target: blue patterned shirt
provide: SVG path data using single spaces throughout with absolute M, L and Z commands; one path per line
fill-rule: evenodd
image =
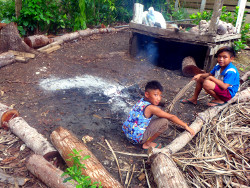
M 147 106 L 151 105 L 151 103 L 141 98 L 133 107 L 131 110 L 127 119 L 124 123 L 122 127 L 122 129 L 129 140 L 131 142 L 134 144 L 138 144 L 142 140 L 143 136 L 144 133 L 152 118 L 153 117 L 147 118 L 144 115 L 144 111 Z

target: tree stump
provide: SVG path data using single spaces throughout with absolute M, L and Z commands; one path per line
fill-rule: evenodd
M 112 187 L 120 188 L 122 187 L 120 183 L 114 178 L 111 175 L 103 166 L 94 155 L 87 147 L 86 145 L 70 132 L 62 127 L 58 127 L 55 131 L 53 131 L 50 137 L 52 142 L 59 152 L 66 163 L 69 167 L 73 166 L 73 161 L 68 161 L 70 152 L 71 153 L 73 153 L 73 149 L 75 149 L 81 152 L 79 152 L 81 157 L 88 155 L 90 156 L 90 158 L 81 162 L 86 165 L 84 166 L 87 168 L 82 170 L 82 174 L 83 174 L 90 177 L 92 182 L 101 182 L 101 185 L 105 188 L 114 188 Z
M 0 53 L 7 52 L 5 51 L 11 50 L 27 52 L 31 52 L 35 53 L 22 39 L 19 34 L 16 24 L 12 22 L 3 27 L 0 31 Z

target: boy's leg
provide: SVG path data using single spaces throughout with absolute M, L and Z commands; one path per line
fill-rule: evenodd
M 151 121 L 149 125 L 143 135 L 143 137 L 141 141 L 142 146 L 144 149 L 148 149 L 150 147 L 155 147 L 157 144 L 153 142 L 159 135 L 165 132 L 168 128 L 168 120 L 164 118 L 158 118 Z
M 209 80 L 205 80 L 204 83 L 204 88 L 208 94 L 210 94 L 213 98 L 214 96 L 214 100 L 210 101 L 213 103 L 216 103 L 223 104 L 227 101 L 231 99 L 231 96 L 228 90 L 223 90 L 217 85 L 213 82 Z M 209 103 L 208 104 L 210 106 L 214 106 Z
M 192 97 L 188 99 L 187 100 L 195 104 L 197 104 L 197 100 L 200 93 L 203 87 L 204 79 L 202 78 L 201 77 L 198 81 L 197 79 L 196 86 L 194 93 Z
M 213 97 L 216 99 L 214 100 L 220 100 L 219 96 L 215 93 L 214 89 L 216 84 L 213 82 L 209 80 L 205 80 L 204 83 L 203 88 L 204 86 L 205 91 Z

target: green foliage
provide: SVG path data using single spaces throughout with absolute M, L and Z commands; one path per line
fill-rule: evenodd
M 90 156 L 88 155 L 82 158 L 81 157 L 79 153 L 76 149 L 73 149 L 73 153 L 72 153 L 68 155 L 72 158 L 68 159 L 68 161 L 73 161 L 73 165 L 72 167 L 68 167 L 65 172 L 61 175 L 62 177 L 66 175 L 68 175 L 69 176 L 62 181 L 65 183 L 69 181 L 73 183 L 74 185 L 76 182 L 76 188 L 90 188 L 103 187 L 100 185 L 102 184 L 97 182 L 91 183 L 91 180 L 89 176 L 86 176 L 82 174 L 82 169 L 86 169 L 85 164 L 82 164 L 81 161 L 90 158 Z
M 11 19 L 11 18 L 15 16 L 15 1 L 13 0 L 2 1 L 0 0 L 0 22 L 7 23 L 9 23 Z
M 165 14 L 165 19 L 170 21 L 175 20 L 180 20 L 184 19 L 188 17 L 188 14 L 185 8 L 181 7 L 178 8 L 178 10 L 175 10 L 175 6 L 174 2 L 176 1 L 171 1 L 170 3 L 166 2 L 165 5 L 167 10 Z M 163 14 L 164 16 L 164 13 Z
M 207 20 L 207 21 L 211 19 L 212 15 L 212 11 L 208 12 L 206 11 L 202 11 L 204 12 L 199 13 L 201 12 L 197 12 L 196 15 L 194 12 L 191 16 L 190 14 L 190 19 L 194 19 L 193 23 L 197 25 L 198 25 L 201 20 Z

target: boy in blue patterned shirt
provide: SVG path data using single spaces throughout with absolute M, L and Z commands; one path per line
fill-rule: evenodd
M 179 125 L 185 129 L 193 136 L 195 135 L 194 129 L 189 128 L 187 124 L 182 121 L 176 116 L 168 113 L 162 110 L 156 106 L 160 103 L 162 96 L 161 96 L 163 89 L 162 85 L 157 81 L 151 81 L 146 84 L 145 90 L 144 97 L 139 100 L 132 108 L 127 119 L 123 124 L 122 128 L 126 136 L 131 143 L 136 144 L 142 144 L 142 149 L 148 149 L 149 147 L 160 148 L 160 144 L 155 143 L 153 142 L 158 136 L 166 131 L 168 127 L 168 120 L 169 120 Z M 158 118 L 152 120 L 152 115 L 156 115 Z
M 234 97 L 238 90 L 239 89 L 240 79 L 239 73 L 236 67 L 232 64 L 232 60 L 233 60 L 235 56 L 235 52 L 232 47 L 225 46 L 219 49 L 215 55 L 217 59 L 217 64 L 210 73 L 197 74 L 192 79 L 197 81 L 195 90 L 194 95 L 190 98 L 181 100 L 181 103 L 188 103 L 197 104 L 198 95 L 199 95 L 202 88 L 209 94 L 214 98 L 206 105 L 211 106 L 216 106 L 225 104 L 229 100 Z

